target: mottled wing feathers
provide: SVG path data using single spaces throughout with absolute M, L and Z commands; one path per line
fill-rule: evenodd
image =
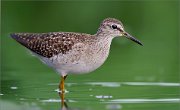
M 51 33 L 40 33 L 42 34 L 34 33 L 17 33 L 11 34 L 12 39 L 13 38 L 21 44 L 29 49 L 34 52 L 42 56 L 49 58 L 60 53 L 64 54 L 70 50 L 71 50 L 73 45 L 77 42 L 81 42 L 78 37 L 82 37 L 80 39 L 83 40 L 84 40 L 83 35 L 79 34 L 74 35 L 73 33 L 68 33 L 55 32 Z

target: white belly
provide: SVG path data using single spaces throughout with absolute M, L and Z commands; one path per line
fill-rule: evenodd
M 49 58 L 41 57 L 41 59 L 44 63 L 53 68 L 60 74 L 62 75 L 71 74 L 83 74 L 91 72 L 95 70 L 101 66 L 105 61 L 107 58 L 108 54 L 107 52 L 107 55 L 100 55 L 102 54 L 96 55 L 98 54 L 91 55 L 87 55 L 85 54 L 81 55 L 77 55 L 69 56 L 72 54 L 68 55 L 64 55 L 60 54 L 57 56 L 53 56 L 55 57 Z M 84 55 L 86 56 L 83 56 Z

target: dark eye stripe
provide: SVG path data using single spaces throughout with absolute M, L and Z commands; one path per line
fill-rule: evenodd
M 121 32 L 123 32 L 123 30 L 119 28 L 117 29 Z

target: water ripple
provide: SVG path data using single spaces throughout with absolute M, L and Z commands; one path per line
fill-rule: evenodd
M 180 86 L 180 83 L 176 83 L 164 82 L 123 82 L 122 84 L 136 86 Z
M 180 99 L 178 98 L 169 98 L 165 99 L 116 99 L 105 102 L 102 103 L 159 103 L 157 102 L 162 103 L 180 103 Z
M 85 84 L 97 86 L 99 85 L 105 87 L 119 87 L 123 85 L 136 86 L 173 86 L 177 87 L 180 86 L 180 83 L 176 83 L 164 82 L 86 82 L 88 83 L 83 83 Z
M 93 85 L 99 85 L 105 87 L 120 87 L 120 83 L 116 82 L 89 82 L 84 84 Z

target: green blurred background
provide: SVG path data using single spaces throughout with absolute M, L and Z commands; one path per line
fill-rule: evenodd
M 122 1 L 104 1 L 98 0 L 100 1 L 2 1 L 1 4 L 1 95 L 2 103 L 5 105 L 13 102 L 12 107 L 15 102 L 22 105 L 20 100 L 23 96 L 27 103 L 34 103 L 40 107 L 38 109 L 57 109 L 57 103 L 49 104 L 41 104 L 35 99 L 47 99 L 57 97 L 57 94 L 52 92 L 56 87 L 57 85 L 48 87 L 47 84 L 58 83 L 59 77 L 53 70 L 44 65 L 36 58 L 31 56 L 27 50 L 12 39 L 10 37 L 10 33 L 19 32 L 34 32 L 38 33 L 45 32 L 55 32 L 59 31 L 78 32 L 93 34 L 95 34 L 102 20 L 108 17 L 112 17 L 121 20 L 124 25 L 126 31 L 140 40 L 145 45 L 142 47 L 124 38 L 115 38 L 112 43 L 109 57 L 103 66 L 90 74 L 82 75 L 70 75 L 65 82 L 70 83 L 77 83 L 75 84 L 90 82 L 155 82 L 180 83 L 179 62 L 179 14 L 180 4 L 179 0 L 166 0 Z M 170 88 L 144 87 L 128 87 L 123 90 L 123 88 L 117 88 L 115 91 L 108 88 L 99 88 L 99 90 L 91 93 L 95 95 L 105 91 L 116 98 L 121 94 L 121 97 L 127 98 L 138 97 L 139 93 L 144 94 L 145 97 L 156 98 L 164 97 L 168 96 L 176 98 L 180 97 L 179 94 L 179 87 Z M 66 96 L 70 99 L 79 100 L 84 103 L 69 103 L 76 107 L 85 108 L 84 104 L 91 104 L 92 109 L 96 110 L 100 108 L 102 109 L 106 105 L 97 104 L 100 102 L 92 103 L 92 99 L 81 94 L 87 94 L 89 93 L 84 91 L 85 87 L 90 88 L 92 87 L 86 85 L 80 86 L 67 87 L 68 90 L 82 92 L 82 93 L 75 92 L 76 96 L 70 93 Z M 144 104 L 140 108 L 145 110 L 152 109 L 160 110 L 162 107 L 173 110 L 178 109 L 179 105 L 174 103 L 171 105 L 166 104 L 162 105 L 158 105 Z M 125 104 L 123 109 L 139 109 L 138 106 L 133 108 Z M 141 89 L 135 96 L 131 91 L 134 91 Z M 16 90 L 11 90 L 14 86 L 19 88 Z M 154 93 L 148 91 L 158 91 Z

